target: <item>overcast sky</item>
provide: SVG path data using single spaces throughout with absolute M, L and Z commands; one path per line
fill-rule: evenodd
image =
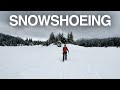
M 64 33 L 65 37 L 67 33 L 72 32 L 73 32 L 74 36 L 75 39 L 84 38 L 99 38 L 116 37 L 120 37 L 120 12 L 118 11 L 58 11 L 60 12 L 56 11 L 35 11 L 37 12 L 33 11 L 0 11 L 0 33 L 9 34 L 9 35 L 18 36 L 24 38 L 30 38 L 44 40 L 48 38 L 50 33 L 53 32 L 56 34 L 60 32 L 60 33 Z M 62 27 L 55 27 L 51 26 L 43 27 L 38 26 L 36 27 L 11 27 L 9 24 L 9 16 L 14 14 L 17 15 L 34 15 L 32 14 L 36 15 L 40 15 L 44 14 L 45 15 L 50 15 L 48 14 L 52 15 L 54 14 L 61 15 L 59 14 L 64 15 L 74 15 L 89 14 L 98 15 L 98 14 L 102 15 L 107 14 L 105 15 L 110 15 L 112 19 L 112 26 L 110 27 L 82 27 L 78 26 L 74 27 L 69 26 L 69 27 L 64 26 Z

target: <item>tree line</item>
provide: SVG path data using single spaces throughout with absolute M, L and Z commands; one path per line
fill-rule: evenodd
M 58 35 L 54 35 L 53 31 L 50 35 L 49 39 L 47 40 L 47 44 L 50 45 L 51 44 L 55 44 L 56 45 L 59 40 L 62 44 L 71 44 L 69 43 L 73 44 L 74 42 L 73 35 L 72 31 L 70 34 L 69 32 L 66 38 L 63 33 L 59 33 Z
M 97 39 L 80 39 L 75 41 L 75 45 L 77 45 L 87 47 L 120 47 L 120 37 L 113 37 L 111 38 Z
M 32 39 L 28 39 L 24 40 L 23 39 L 19 37 L 15 37 L 10 35 L 7 35 L 0 33 L 0 46 L 27 46 L 34 45 L 38 45 L 42 43 L 42 41 L 33 41 Z
M 75 41 L 74 38 L 73 34 L 72 32 L 67 34 L 67 37 L 65 37 L 63 33 L 60 33 L 56 35 L 52 32 L 49 37 L 48 40 L 44 41 L 36 40 L 32 40 L 32 38 L 28 38 L 25 40 L 23 40 L 23 39 L 19 37 L 15 37 L 13 36 L 7 35 L 0 33 L 0 46 L 30 46 L 37 45 L 50 46 L 48 45 L 52 44 L 56 45 L 59 40 L 62 44 L 70 44 L 82 46 L 87 47 L 111 47 L 109 46 L 114 47 L 120 47 L 120 37 L 114 37 L 110 38 L 98 39 L 99 38 L 93 39 L 80 39 Z
M 51 44 L 57 44 L 58 41 L 62 41 L 60 42 L 65 44 L 69 43 L 73 43 L 74 39 L 73 41 L 73 36 L 72 31 L 70 34 L 69 32 L 67 38 L 64 37 L 63 33 L 61 34 L 60 32 L 59 34 L 55 36 L 53 32 L 50 34 L 50 35 L 48 40 L 44 41 L 36 40 L 32 40 L 32 38 L 28 38 L 25 40 L 23 40 L 23 39 L 19 37 L 15 37 L 10 35 L 7 35 L 0 33 L 0 46 L 27 46 L 40 45 L 47 46 Z

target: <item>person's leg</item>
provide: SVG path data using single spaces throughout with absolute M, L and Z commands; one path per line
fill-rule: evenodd
M 65 58 L 67 61 L 67 53 L 65 53 Z
M 67 59 L 67 52 L 66 54 L 66 61 Z
M 63 62 L 64 60 L 64 52 L 63 54 Z

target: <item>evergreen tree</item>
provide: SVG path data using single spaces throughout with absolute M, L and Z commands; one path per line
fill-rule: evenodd
M 73 33 L 71 32 L 69 37 L 70 41 L 70 43 L 73 43 L 74 39 L 73 41 Z
M 73 37 L 72 31 L 71 33 L 68 33 L 67 37 L 68 43 L 73 43 L 74 42 Z
M 67 39 L 68 43 L 70 43 L 70 34 L 68 32 Z
M 55 36 L 53 32 L 50 34 L 49 40 L 50 44 L 55 42 Z
M 60 41 L 61 41 L 63 37 L 61 33 L 59 33 L 57 37 L 59 42 Z

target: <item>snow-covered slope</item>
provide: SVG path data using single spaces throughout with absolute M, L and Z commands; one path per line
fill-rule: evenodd
M 113 47 L 105 48 L 88 48 L 72 45 L 67 45 L 70 51 L 70 52 L 68 55 L 68 61 L 62 62 L 62 47 L 60 48 L 54 45 L 52 45 L 47 47 L 39 46 L 34 46 L 26 47 L 28 46 L 18 47 L 0 47 L 0 78 L 43 78 L 52 79 L 66 79 L 85 78 L 120 78 L 120 59 L 119 55 L 120 51 L 120 48 L 111 48 Z

